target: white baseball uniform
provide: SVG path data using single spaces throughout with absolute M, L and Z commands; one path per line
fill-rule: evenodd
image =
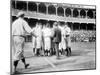
M 23 58 L 25 56 L 23 55 L 24 49 L 23 51 L 24 47 L 24 40 L 23 36 L 27 33 L 25 32 L 31 33 L 32 31 L 28 24 L 24 19 L 20 18 L 19 18 L 13 22 L 12 27 L 12 36 L 13 34 L 12 38 L 14 46 L 13 48 L 14 54 L 14 60 L 19 60 Z
M 36 37 L 34 36 L 32 36 L 32 40 L 33 48 L 36 48 Z M 36 28 L 35 26 L 32 30 L 35 34 L 36 32 Z
M 46 27 L 43 31 L 43 34 L 45 46 L 45 50 L 50 50 L 51 48 L 51 29 Z
M 36 36 L 36 48 L 38 49 L 42 47 L 42 28 L 40 26 L 36 28 L 36 34 L 35 32 Z
M 69 27 L 64 27 L 64 29 L 62 31 L 62 48 L 65 49 L 69 46 L 70 46 L 70 31 L 71 31 Z

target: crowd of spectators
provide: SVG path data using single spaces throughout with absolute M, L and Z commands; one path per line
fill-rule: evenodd
M 84 30 L 79 30 L 81 31 L 78 30 L 76 31 L 72 31 L 71 34 L 71 41 L 74 42 L 95 42 L 96 40 L 96 31 L 94 31 L 86 30 L 88 31 Z

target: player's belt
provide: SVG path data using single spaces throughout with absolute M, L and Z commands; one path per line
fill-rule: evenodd
M 26 36 L 20 35 L 12 35 L 15 36 L 24 37 Z
M 66 37 L 69 37 L 69 35 L 66 35 Z

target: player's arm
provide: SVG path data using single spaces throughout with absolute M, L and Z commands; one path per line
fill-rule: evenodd
M 35 36 L 34 32 L 25 20 L 23 23 L 23 26 L 26 32 L 34 36 Z
M 69 29 L 68 27 L 68 33 L 70 36 L 71 31 L 70 27 Z
M 51 31 L 52 38 L 53 37 L 55 37 L 55 31 L 54 27 Z
M 16 26 L 15 22 L 13 22 L 12 25 L 12 35 L 14 35 Z
M 36 37 L 35 28 L 33 28 L 31 33 L 32 35 L 32 36 Z

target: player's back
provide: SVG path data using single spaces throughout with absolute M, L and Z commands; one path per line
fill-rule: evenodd
M 12 25 L 12 35 L 24 35 L 23 22 L 23 20 L 19 18 L 20 19 L 15 20 Z
M 49 28 L 45 28 L 43 32 L 45 38 L 46 37 L 50 37 L 51 35 L 51 29 Z

